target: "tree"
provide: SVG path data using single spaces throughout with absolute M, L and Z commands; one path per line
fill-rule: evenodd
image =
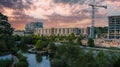
M 5 43 L 5 40 L 0 40 L 0 55 L 1 53 L 2 52 L 8 49 L 7 48 L 7 47 Z
M 25 42 L 25 44 L 33 44 L 33 42 L 34 40 L 32 35 L 28 35 L 30 36 L 24 36 Z
M 108 67 L 108 65 L 105 55 L 101 50 L 97 55 L 96 60 L 96 66 L 101 67 Z
M 67 67 L 66 63 L 60 59 L 52 59 L 51 62 L 51 66 L 54 67 Z
M 120 58 L 115 62 L 113 67 L 119 67 L 120 65 Z
M 0 24 L 1 28 L 0 26 L 0 36 L 4 36 L 3 37 L 7 35 L 12 35 L 13 31 L 13 29 L 10 24 L 9 22 L 8 24 L 8 17 L 0 13 L 1 19 L 6 21 L 1 21 Z
M 56 46 L 53 42 L 49 44 L 49 47 L 52 52 L 55 52 L 57 47 Z
M 89 38 L 88 41 L 88 43 L 87 43 L 89 47 L 94 47 L 95 46 L 94 41 L 92 38 Z
M 25 43 L 25 38 L 23 36 L 21 39 L 20 48 L 24 51 L 28 50 L 27 49 L 27 45 Z
M 74 33 L 72 33 L 66 38 L 68 38 L 69 44 L 74 44 L 74 41 L 76 38 Z
M 6 44 L 8 49 L 10 50 L 15 47 L 15 41 L 13 37 L 14 36 L 8 36 L 6 41 L 7 43 Z
M 82 41 L 80 40 L 82 40 L 82 36 L 79 36 L 77 39 L 77 44 L 82 45 Z
M 42 50 L 43 48 L 42 40 L 38 40 L 35 45 L 35 49 L 38 50 Z
M 11 37 L 13 32 L 13 28 L 11 26 L 9 22 L 8 24 L 8 17 L 4 15 L 1 13 L 0 14 L 0 20 L 1 18 L 0 23 L 0 40 L 3 40 L 3 42 L 1 42 L 0 46 L 3 46 L 1 47 L 0 48 L 1 48 L 0 51 L 2 51 L 2 50 L 6 52 L 9 52 L 8 48 L 9 49 L 11 49 L 11 45 L 13 48 L 14 43 L 12 37 Z M 5 21 L 2 21 L 3 20 Z
M 12 54 L 17 54 L 18 50 L 20 50 L 16 47 L 15 49 L 15 47 L 11 49 Z
M 38 63 L 42 62 L 42 56 L 40 54 L 36 54 L 36 60 Z
M 66 50 L 67 50 L 65 45 L 61 45 L 56 49 L 57 53 L 56 51 L 56 57 L 59 57 L 57 58 L 62 57 L 60 56 L 66 52 Z
M 76 34 L 72 33 L 70 35 L 73 40 L 75 39 L 75 35 Z
M 20 41 L 21 39 L 22 38 L 18 35 L 14 35 L 13 38 L 14 36 L 15 41 Z
M 10 67 L 12 63 L 12 60 L 7 60 L 9 59 L 3 60 L 0 59 L 0 67 Z

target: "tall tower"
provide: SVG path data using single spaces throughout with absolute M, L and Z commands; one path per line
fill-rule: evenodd
M 95 19 L 94 21 L 95 17 L 94 14 L 95 16 L 95 6 L 93 5 L 91 5 L 92 7 L 92 19 L 91 32 L 91 38 L 95 39 L 94 38 L 94 25 Z M 95 0 L 93 0 L 93 4 L 95 3 Z
M 95 0 L 93 0 L 91 4 L 88 5 L 92 7 L 92 16 L 91 14 L 92 18 L 91 29 L 91 38 L 95 39 L 94 38 L 95 35 L 94 34 L 94 28 L 95 16 L 95 7 L 102 7 L 106 9 L 107 9 L 107 6 L 97 5 L 95 4 Z

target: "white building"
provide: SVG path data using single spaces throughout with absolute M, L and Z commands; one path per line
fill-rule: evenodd
M 25 35 L 25 31 L 23 30 L 15 30 L 17 31 L 13 31 L 13 35 L 25 36 L 23 35 Z
M 34 32 L 35 35 L 43 35 L 47 36 L 54 35 L 60 35 L 67 36 L 71 34 L 72 33 L 74 33 L 76 35 L 84 34 L 85 35 L 89 35 L 87 33 L 87 29 L 83 28 L 84 29 L 76 28 L 36 28 Z
M 32 34 L 24 30 L 15 30 L 14 32 L 13 30 L 13 35 L 26 36 L 30 35 Z

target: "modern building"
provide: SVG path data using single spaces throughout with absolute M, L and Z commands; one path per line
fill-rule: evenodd
M 26 30 L 26 31 L 30 32 L 34 32 L 35 28 L 43 28 L 43 23 L 41 22 L 33 22 L 26 24 L 25 28 Z
M 78 28 L 36 28 L 34 32 L 35 35 L 42 35 L 47 36 L 54 35 L 58 35 L 67 36 L 71 34 L 72 33 L 74 33 L 76 36 L 82 34 L 86 36 L 88 36 L 87 33 L 87 29 L 81 28 L 82 29 Z
M 108 18 L 109 22 L 108 33 L 108 38 L 111 39 L 120 39 L 120 16 L 109 16 Z
M 84 37 L 90 37 L 90 31 L 91 31 L 90 27 L 85 27 L 87 28 L 80 28 L 81 32 L 80 34 L 83 34 Z

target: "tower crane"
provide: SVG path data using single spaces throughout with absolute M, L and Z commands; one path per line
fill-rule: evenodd
M 91 30 L 91 38 L 95 39 L 94 38 L 94 28 L 95 16 L 95 7 L 101 7 L 107 9 L 107 6 L 99 5 L 95 4 L 95 0 L 93 0 L 93 3 L 88 5 L 92 7 L 92 17 Z

